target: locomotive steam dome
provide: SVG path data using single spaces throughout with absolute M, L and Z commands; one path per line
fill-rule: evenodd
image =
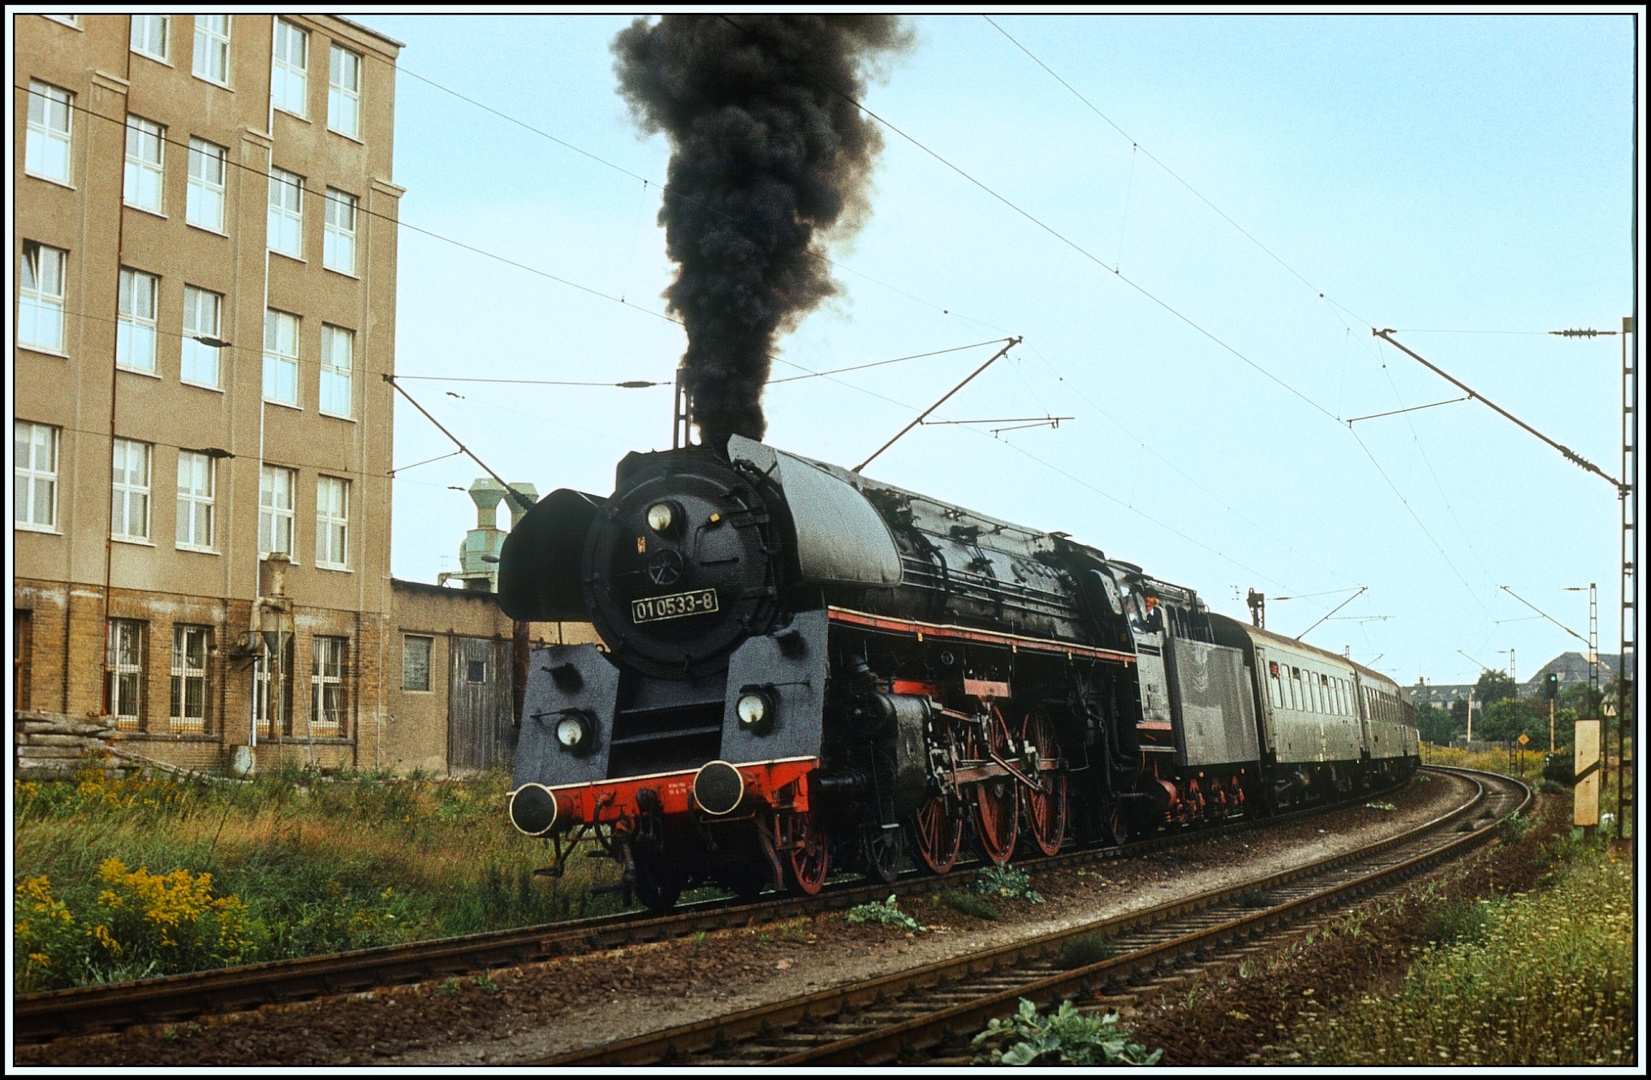
M 689 678 L 723 669 L 729 652 L 750 634 L 766 631 L 777 611 L 777 530 L 766 502 L 748 476 L 708 452 L 666 462 L 643 458 L 623 473 L 621 489 L 596 516 L 586 537 L 581 573 L 584 596 L 594 627 L 618 658 L 656 677 Z

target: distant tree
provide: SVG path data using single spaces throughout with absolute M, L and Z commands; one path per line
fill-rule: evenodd
M 1514 697 L 1497 700 L 1486 711 L 1482 720 L 1475 727 L 1475 737 L 1485 740 L 1503 742 L 1517 740 L 1520 734 L 1528 735 L 1534 745 L 1540 736 L 1542 745 L 1546 746 L 1547 732 L 1547 719 L 1545 707 L 1540 719 L 1529 700 Z
M 1518 689 L 1517 684 L 1504 672 L 1489 669 L 1485 669 L 1477 681 L 1475 688 L 1475 704 L 1486 708 L 1500 701 L 1517 697 Z
M 1580 681 L 1562 687 L 1558 695 L 1557 704 L 1559 708 L 1574 710 L 1578 716 L 1586 718 L 1597 718 L 1600 714 L 1600 701 L 1602 694 L 1591 689 L 1587 681 Z
M 1452 721 L 1458 731 L 1466 733 L 1468 717 L 1468 704 L 1466 700 L 1459 700 L 1451 703 L 1450 710 Z
M 1463 719 L 1459 722 L 1452 712 L 1426 703 L 1416 705 L 1416 723 L 1421 739 L 1436 745 L 1448 745 L 1452 740 L 1465 732 L 1465 708 L 1463 712 Z

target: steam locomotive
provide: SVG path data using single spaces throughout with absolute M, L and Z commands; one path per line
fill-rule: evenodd
M 625 864 L 625 883 L 651 909 L 669 909 L 687 886 L 710 883 L 745 896 L 771 886 L 813 893 L 839 867 L 892 881 L 908 852 L 923 869 L 945 874 L 969 840 L 983 858 L 999 865 L 1021 852 L 1054 854 L 1065 843 L 1120 842 L 1143 831 L 1265 812 L 1408 776 L 1419 763 L 1413 710 L 1393 681 L 1348 659 L 1211 612 L 1195 593 L 1070 539 L 1017 526 L 734 435 L 725 444 L 625 456 L 611 498 L 562 489 L 537 502 L 510 534 L 501 553 L 499 603 L 516 620 L 590 619 L 603 643 L 535 650 L 526 682 L 508 816 L 520 832 L 554 841 L 557 873 L 576 844 L 593 841 Z

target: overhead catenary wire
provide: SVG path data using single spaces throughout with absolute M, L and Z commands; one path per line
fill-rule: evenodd
M 469 103 L 513 124 L 542 137 L 582 156 L 646 184 L 650 182 L 647 178 L 600 156 L 541 130 L 535 126 L 478 101 L 432 80 L 425 76 L 414 73 L 402 66 L 391 64 L 398 71 L 405 71 L 419 81 Z M 1190 482 L 1207 496 L 1213 499 L 1225 510 L 1283 547 L 1317 564 L 1317 560 L 1308 555 L 1298 552 L 1289 544 L 1275 536 L 1217 497 L 1201 484 L 1138 437 L 1127 431 L 1126 432 L 1139 445 Z M 836 268 L 868 281 L 930 309 L 938 311 L 943 315 L 955 315 L 951 307 L 939 304 L 899 288 L 870 275 L 861 272 L 850 266 L 830 259 L 822 254 L 810 251 L 809 256 L 819 259 Z M 829 380 L 892 403 L 900 404 L 885 396 L 836 379 Z M 953 316 L 978 325 L 982 325 L 995 330 L 1004 329 L 961 314 Z M 772 359 L 804 371 L 809 370 L 775 355 Z M 1065 381 L 1040 355 L 1042 361 L 1060 381 Z M 815 377 L 828 374 L 824 372 L 810 372 L 806 375 L 794 378 Z M 719 207 L 706 207 L 711 211 L 727 216 L 726 212 Z M 1079 387 L 1072 387 L 1087 401 L 1093 404 Z M 793 381 L 790 378 L 779 380 L 771 380 L 772 383 Z M 660 186 L 657 181 L 653 181 L 655 186 Z M 901 407 L 911 408 L 902 404 Z M 1167 172 L 1173 173 L 1165 167 Z

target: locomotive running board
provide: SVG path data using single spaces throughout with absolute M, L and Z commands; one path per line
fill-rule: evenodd
M 1069 659 L 1080 657 L 1130 664 L 1136 661 L 1134 654 L 1046 639 L 875 615 L 844 608 L 832 606 L 827 608 L 829 621 L 867 629 L 916 635 L 918 642 L 926 635 L 939 639 L 963 641 L 1002 646 L 1014 651 L 1024 650 L 1058 655 L 1063 654 Z

